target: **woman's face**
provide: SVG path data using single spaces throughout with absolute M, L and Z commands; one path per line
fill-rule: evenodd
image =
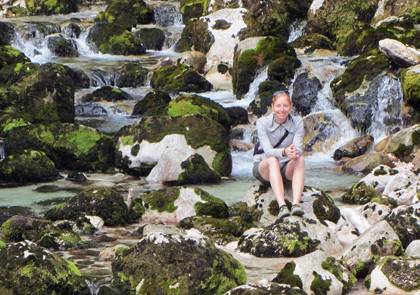
M 281 122 L 285 121 L 292 108 L 292 106 L 289 97 L 286 95 L 280 95 L 282 96 L 277 96 L 275 100 L 272 104 L 272 108 L 277 120 Z

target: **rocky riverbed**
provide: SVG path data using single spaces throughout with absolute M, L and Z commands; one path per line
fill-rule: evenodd
M 185 0 L 178 1 L 108 0 L 32 1 L 0 0 L 0 294 L 90 294 L 94 295 L 177 294 L 414 294 L 420 293 L 420 151 L 420 14 L 418 1 L 398 0 L 289 1 Z M 256 119 L 270 111 L 271 95 L 278 89 L 289 89 L 294 103 L 294 112 L 304 117 L 305 185 L 303 200 L 304 215 L 276 222 L 278 207 L 271 189 L 254 180 L 251 174 Z

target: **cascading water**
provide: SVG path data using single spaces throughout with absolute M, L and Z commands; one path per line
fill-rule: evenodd
M 307 22 L 306 20 L 301 21 L 300 20 L 294 21 L 290 27 L 290 32 L 288 40 L 288 43 L 290 43 L 294 41 L 303 35 Z
M 182 15 L 175 5 L 167 4 L 163 4 L 153 8 L 155 23 L 158 25 L 162 27 L 166 27 L 176 25 L 182 25 Z

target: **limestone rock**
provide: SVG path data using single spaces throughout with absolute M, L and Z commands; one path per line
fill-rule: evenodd
M 385 39 L 380 41 L 379 42 L 379 49 L 389 58 L 397 64 L 403 67 L 412 66 L 420 63 L 420 52 L 413 48 L 408 47 L 399 41 L 391 39 Z

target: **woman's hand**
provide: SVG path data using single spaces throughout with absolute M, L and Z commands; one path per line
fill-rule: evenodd
M 285 156 L 290 159 L 294 159 L 300 157 L 300 156 L 297 150 L 295 145 L 293 144 L 291 144 L 291 145 L 285 148 L 284 151 Z

